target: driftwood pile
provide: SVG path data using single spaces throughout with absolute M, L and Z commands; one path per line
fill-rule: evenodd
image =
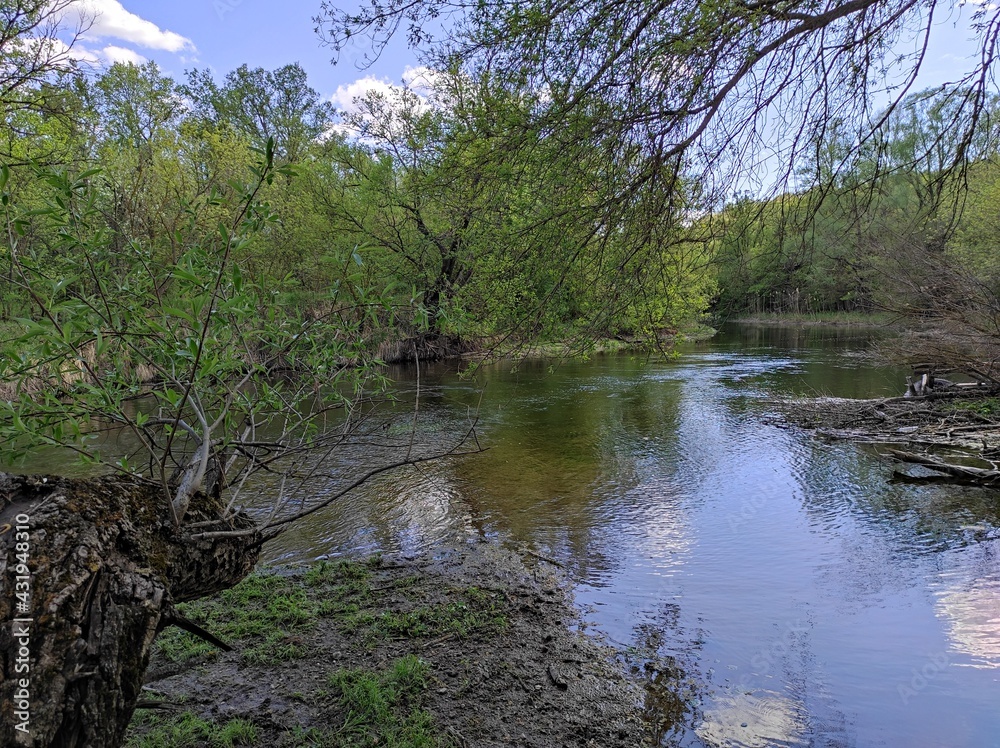
M 908 393 L 902 397 L 864 400 L 833 398 L 787 401 L 782 406 L 784 421 L 815 430 L 818 435 L 828 438 L 876 444 L 878 454 L 898 462 L 919 466 L 933 472 L 925 476 L 898 472 L 893 476 L 899 480 L 921 482 L 945 482 L 1000 487 L 1000 413 L 988 406 L 1000 392 L 986 386 L 945 384 L 932 378 L 929 387 L 926 375 L 919 380 L 908 379 Z

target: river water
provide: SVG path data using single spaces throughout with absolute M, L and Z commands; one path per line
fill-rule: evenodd
M 892 468 L 866 447 L 825 441 L 778 425 L 768 412 L 767 399 L 788 395 L 879 396 L 899 394 L 903 372 L 874 367 L 858 354 L 868 340 L 844 329 L 737 328 L 706 343 L 685 345 L 677 357 L 599 356 L 588 362 L 488 366 L 474 381 L 459 379 L 450 365 L 421 370 L 421 418 L 440 434 L 458 433 L 476 410 L 485 454 L 378 479 L 272 549 L 275 559 L 312 558 L 355 550 L 422 551 L 485 538 L 522 542 L 567 567 L 588 627 L 605 635 L 650 682 L 648 704 L 666 746 L 817 746 L 1000 747 L 1000 494 L 992 490 L 890 483 Z M 415 389 L 412 369 L 395 372 L 404 388 Z
M 767 401 L 788 395 L 864 397 L 900 394 L 904 372 L 877 368 L 858 355 L 869 340 L 862 334 L 842 329 L 735 328 L 709 342 L 684 345 L 676 357 L 616 355 L 552 366 L 540 362 L 485 367 L 474 380 L 458 378 L 454 364 L 421 367 L 419 419 L 423 432 L 444 445 L 476 418 L 485 453 L 379 477 L 278 540 L 270 560 L 303 560 L 360 551 L 427 552 L 485 539 L 521 543 L 566 566 L 588 628 L 604 635 L 649 683 L 647 706 L 665 745 L 689 748 L 806 746 L 940 748 L 1000 748 L 1000 492 L 981 489 L 889 483 L 893 468 L 866 447 L 822 441 L 805 432 L 776 426 Z M 414 369 L 393 372 L 405 393 L 417 390 Z

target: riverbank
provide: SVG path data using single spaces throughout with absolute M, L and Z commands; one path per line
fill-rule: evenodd
M 579 619 L 560 578 L 546 561 L 480 542 L 429 559 L 381 558 L 330 561 L 296 570 L 264 569 L 220 596 L 184 606 L 185 615 L 235 647 L 228 653 L 175 628 L 162 634 L 148 676 L 143 709 L 136 711 L 127 745 L 132 748 L 240 745 L 290 747 L 383 745 L 396 747 L 589 746 L 604 748 L 632 748 L 648 744 L 641 716 L 642 691 L 613 660 L 614 652 L 579 632 Z
M 678 343 L 704 341 L 712 338 L 719 332 L 714 328 L 701 324 L 697 324 L 683 330 L 670 333 L 664 332 L 655 339 L 644 337 L 596 338 L 584 337 L 562 341 L 532 344 L 504 354 L 504 358 L 529 359 L 558 359 L 585 358 L 593 354 L 608 355 L 629 352 L 653 351 L 660 347 L 668 349 Z M 464 356 L 473 359 L 493 356 L 495 351 L 480 351 Z
M 883 328 L 898 328 L 899 319 L 891 314 L 877 313 L 843 312 L 818 312 L 814 313 L 766 313 L 729 318 L 727 322 L 744 325 L 797 327 L 808 327 L 845 326 Z

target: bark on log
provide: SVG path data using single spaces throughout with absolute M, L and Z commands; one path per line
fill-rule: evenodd
M 995 486 L 1000 485 L 1000 471 L 952 464 L 928 455 L 921 455 L 888 448 L 888 453 L 901 462 L 920 465 L 936 471 L 943 474 L 954 482 L 976 485 Z
M 260 536 L 191 540 L 173 526 L 169 506 L 161 487 L 137 478 L 115 476 L 84 480 L 0 474 L 0 675 L 0 746 L 99 748 L 120 746 L 139 696 L 154 637 L 170 622 L 171 604 L 208 595 L 234 586 L 252 570 L 257 560 Z M 201 494 L 192 503 L 187 522 L 218 520 L 224 507 Z M 219 529 L 249 529 L 255 526 L 247 515 L 238 515 Z M 18 565 L 27 560 L 30 600 L 25 611 L 24 585 Z

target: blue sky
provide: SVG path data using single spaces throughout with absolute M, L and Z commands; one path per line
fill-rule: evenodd
M 342 107 L 348 106 L 352 97 L 375 83 L 399 83 L 407 69 L 417 64 L 413 54 L 401 43 L 392 48 L 371 69 L 359 70 L 349 55 L 336 66 L 331 65 L 332 50 L 320 46 L 312 19 L 319 9 L 320 0 L 97 0 L 79 0 L 79 5 L 96 18 L 78 48 L 94 62 L 154 59 L 164 72 L 181 81 L 185 70 L 194 67 L 211 69 L 220 77 L 241 64 L 272 69 L 291 62 L 299 62 L 308 74 L 313 87 Z M 970 8 L 939 19 L 921 80 L 922 85 L 932 85 L 956 78 L 969 64 L 965 58 L 974 52 L 963 19 L 971 14 Z
M 337 98 L 336 103 L 346 106 L 352 97 L 377 81 L 398 84 L 407 70 L 417 66 L 415 56 L 401 43 L 385 53 L 376 64 L 365 70 L 359 70 L 349 52 L 336 66 L 331 64 L 332 50 L 321 46 L 312 19 L 319 11 L 320 0 L 171 0 L 167 2 L 148 0 L 79 0 L 78 7 L 94 21 L 76 46 L 77 53 L 100 65 L 119 60 L 140 62 L 149 59 L 156 61 L 164 72 L 179 81 L 184 79 L 184 71 L 193 68 L 209 68 L 219 77 L 242 64 L 270 69 L 297 61 L 307 72 L 312 86 L 326 98 Z

